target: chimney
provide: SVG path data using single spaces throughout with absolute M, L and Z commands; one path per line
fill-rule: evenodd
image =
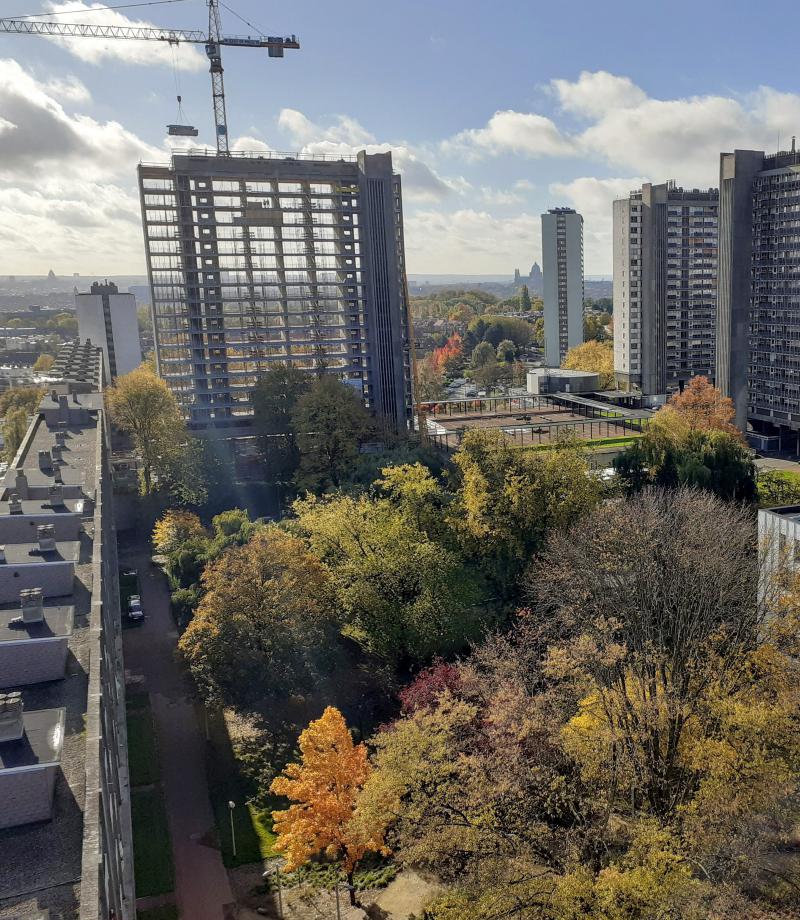
M 53 468 L 53 472 L 54 480 L 56 484 L 63 484 L 63 477 L 60 465 Z
M 66 431 L 55 431 L 55 440 L 56 444 L 63 448 L 66 442 Z
M 67 395 L 63 394 L 58 396 L 58 402 L 59 408 L 68 408 L 68 399 Z
M 51 455 L 54 461 L 59 463 L 63 461 L 62 453 L 63 447 L 57 443 L 52 446 L 51 451 Z
M 0 693 L 0 742 L 15 741 L 21 740 L 24 734 L 23 707 L 22 694 L 18 691 L 4 693 Z
M 58 483 L 49 487 L 49 502 L 52 507 L 60 507 L 64 506 L 63 485 Z
M 44 471 L 52 468 L 52 458 L 49 450 L 38 450 L 38 465 L 40 470 Z
M 51 398 L 54 403 L 58 403 L 58 395 L 57 391 L 54 389 L 52 390 L 51 391 Z
M 0 545 L 0 564 L 4 564 L 6 562 L 5 551 L 5 545 Z
M 18 494 L 14 492 L 9 495 L 9 514 L 22 514 L 22 504 Z
M 23 470 L 19 469 L 16 471 L 14 491 L 23 500 L 27 500 L 29 496 L 27 476 Z
M 37 533 L 37 539 L 40 553 L 54 552 L 56 550 L 55 531 L 55 526 L 49 523 L 44 525 L 38 525 L 36 529 Z
M 43 588 L 21 589 L 20 596 L 22 619 L 23 624 L 30 624 L 42 622 L 44 618 L 43 603 Z

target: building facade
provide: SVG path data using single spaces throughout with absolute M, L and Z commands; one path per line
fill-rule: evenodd
M 130 372 L 140 365 L 142 357 L 139 335 L 136 301 L 134 295 L 119 292 L 116 284 L 106 281 L 105 283 L 93 282 L 89 293 L 76 293 L 75 297 L 79 336 L 82 341 L 88 340 L 102 348 L 106 370 L 111 380 Z
M 158 369 L 181 403 L 192 429 L 248 427 L 252 411 L 251 392 L 260 375 L 272 364 L 283 362 L 308 370 L 334 373 L 361 393 L 366 405 L 393 428 L 403 430 L 410 419 L 411 388 L 405 296 L 401 186 L 389 153 L 369 155 L 362 151 L 357 157 L 249 156 L 174 155 L 170 166 L 139 166 L 139 180 Z
M 693 376 L 703 375 L 713 379 L 715 372 L 717 253 L 719 194 L 716 190 L 684 190 L 671 183 L 655 185 L 647 183 L 613 205 L 613 238 L 614 360 L 617 383 L 623 389 L 640 391 L 647 396 L 680 390 Z
M 721 390 L 735 401 L 737 425 L 744 431 L 749 423 L 761 434 L 777 434 L 796 442 L 800 428 L 800 154 L 793 150 L 766 156 L 762 151 L 738 150 L 720 155 L 720 294 L 717 376 Z
M 584 266 L 583 259 L 583 217 L 570 208 L 556 208 L 542 215 L 543 290 L 544 316 L 545 360 L 548 366 L 559 367 L 570 349 L 583 343 Z

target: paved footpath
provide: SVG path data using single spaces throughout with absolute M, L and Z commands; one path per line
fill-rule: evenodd
M 190 695 L 191 688 L 176 659 L 177 632 L 169 608 L 168 586 L 162 573 L 154 567 L 146 553 L 126 553 L 121 546 L 121 568 L 136 568 L 139 573 L 141 598 L 147 619 L 142 626 L 124 630 L 125 669 L 132 676 L 142 676 L 151 697 L 175 867 L 177 903 L 183 920 L 222 920 L 230 914 L 234 899 L 220 851 L 200 842 L 213 830 L 214 824 L 205 770 L 204 743 Z

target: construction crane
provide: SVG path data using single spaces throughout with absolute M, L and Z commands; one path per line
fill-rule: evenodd
M 219 7 L 219 0 L 206 0 L 208 9 L 208 33 L 198 30 L 163 29 L 144 27 L 79 24 L 37 20 L 0 18 L 0 33 L 57 37 L 75 37 L 156 41 L 174 45 L 184 43 L 204 45 L 209 62 L 217 151 L 219 155 L 230 155 L 221 52 L 223 46 L 246 48 L 267 48 L 269 57 L 283 57 L 286 49 L 299 49 L 300 45 L 295 35 L 284 37 L 277 36 L 243 37 L 222 36 Z M 176 134 L 193 134 L 193 131 L 172 131 Z

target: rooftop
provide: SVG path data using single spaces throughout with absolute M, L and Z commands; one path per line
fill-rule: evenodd
M 21 611 L 19 605 L 3 605 L 0 609 L 0 643 L 12 641 L 46 639 L 66 637 L 72 634 L 75 609 L 73 605 L 65 605 L 44 603 L 44 618 L 41 622 L 21 624 Z M 18 625 L 10 625 L 16 620 Z
M 794 505 L 788 506 L 762 509 L 763 512 L 776 515 L 791 521 L 794 523 L 800 523 L 800 505 Z
M 0 771 L 55 763 L 59 761 L 63 744 L 65 712 L 63 708 L 24 712 L 23 718 L 24 726 L 24 735 L 20 740 L 3 742 L 0 746 Z

